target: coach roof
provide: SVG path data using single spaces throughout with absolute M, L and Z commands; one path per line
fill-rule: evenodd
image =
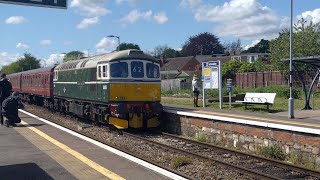
M 40 73 L 53 71 L 51 70 L 56 66 L 48 66 L 50 67 L 46 67 L 34 69 L 26 71 L 14 73 L 12 74 L 8 74 L 7 77 L 13 76 L 21 74 L 35 74 Z
M 147 59 L 156 62 L 158 62 L 155 58 L 149 55 L 143 53 L 143 51 L 132 49 L 129 50 L 117 51 L 111 53 L 103 54 L 95 56 L 84 58 L 80 60 L 69 61 L 60 65 L 59 65 L 54 69 L 57 70 L 72 69 L 89 68 L 93 68 L 97 66 L 97 64 L 104 62 L 108 62 L 113 61 L 124 59 L 132 59 L 130 58 L 139 59 Z

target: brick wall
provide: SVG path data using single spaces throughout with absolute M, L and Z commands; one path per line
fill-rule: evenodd
M 276 145 L 280 146 L 285 154 L 296 154 L 304 161 L 312 162 L 320 165 L 320 155 L 319 151 L 320 147 L 320 136 L 318 135 L 303 133 L 268 128 L 224 122 L 197 118 L 168 113 L 164 113 L 164 121 L 162 124 L 164 130 L 170 133 L 181 135 L 191 138 L 195 138 L 197 132 L 206 136 L 211 143 L 231 148 L 231 147 L 235 147 L 247 152 L 258 152 L 259 147 Z

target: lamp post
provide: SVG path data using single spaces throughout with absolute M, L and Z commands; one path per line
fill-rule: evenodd
M 290 97 L 288 101 L 288 118 L 294 118 L 294 100 L 292 96 L 292 77 L 293 73 L 292 68 L 292 33 L 293 27 L 292 29 L 293 23 L 293 0 L 290 0 L 290 32 L 290 74 L 289 83 L 290 93 Z
M 117 51 L 120 51 L 120 37 L 118 36 L 110 35 L 106 37 L 114 37 L 118 39 L 118 46 Z

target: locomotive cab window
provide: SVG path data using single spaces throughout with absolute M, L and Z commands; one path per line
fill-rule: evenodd
M 131 64 L 131 74 L 133 78 L 142 78 L 144 77 L 144 73 L 143 62 L 136 61 L 132 61 Z
M 54 71 L 54 76 L 53 80 L 56 81 L 58 80 L 58 71 Z
M 110 67 L 111 77 L 120 78 L 124 78 L 128 77 L 128 64 L 125 62 L 116 62 L 118 63 L 114 63 L 110 65 Z
M 147 63 L 146 65 L 147 77 L 150 78 L 159 78 L 160 76 L 159 66 L 155 64 L 151 63 Z

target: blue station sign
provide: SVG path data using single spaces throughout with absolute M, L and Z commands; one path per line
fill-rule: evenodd
M 15 4 L 21 5 L 36 6 L 46 7 L 55 8 L 61 8 L 66 9 L 67 7 L 67 0 L 0 0 L 0 3 Z

